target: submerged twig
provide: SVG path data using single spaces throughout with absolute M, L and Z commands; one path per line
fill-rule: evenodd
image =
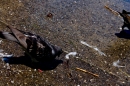
M 116 11 L 112 9 L 106 5 L 104 7 L 108 10 L 114 14 L 118 16 L 120 16 L 120 14 Z
M 76 69 L 81 71 L 92 75 L 96 77 L 100 77 L 99 76 L 98 74 L 95 74 L 86 70 L 76 67 Z

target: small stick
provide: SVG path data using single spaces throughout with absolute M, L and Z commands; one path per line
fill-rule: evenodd
M 96 77 L 100 77 L 99 76 L 98 74 L 95 74 L 86 70 L 76 67 L 76 69 L 86 73 L 88 73 Z
M 110 8 L 106 5 L 104 7 L 116 15 L 120 16 L 118 15 L 121 15 L 116 11 Z

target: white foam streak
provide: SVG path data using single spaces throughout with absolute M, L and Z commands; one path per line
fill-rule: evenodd
M 80 41 L 81 43 L 82 44 L 94 49 L 96 52 L 97 50 L 99 54 L 105 56 L 106 56 L 106 54 L 100 51 L 97 47 L 89 45 L 89 44 L 83 41 Z

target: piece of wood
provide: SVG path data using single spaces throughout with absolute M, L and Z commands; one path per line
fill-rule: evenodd
M 95 74 L 86 70 L 76 67 L 76 69 L 81 71 L 92 75 L 96 77 L 100 77 L 99 76 L 98 74 Z
M 104 7 L 108 10 L 114 14 L 118 16 L 120 16 L 120 14 L 116 11 L 112 9 L 106 5 Z

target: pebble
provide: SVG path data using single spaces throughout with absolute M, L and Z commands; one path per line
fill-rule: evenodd
M 14 81 L 11 81 L 11 83 L 14 83 Z
M 90 82 L 93 82 L 94 80 L 95 79 L 90 79 Z
M 36 69 L 33 70 L 36 71 Z

